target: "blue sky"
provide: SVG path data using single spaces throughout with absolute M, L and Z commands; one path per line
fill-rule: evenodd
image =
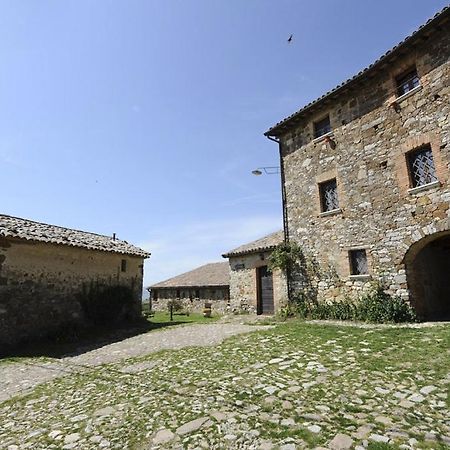
M 368 65 L 447 4 L 438 0 L 417 1 L 301 0 L 64 0 L 1 0 L 0 5 L 0 212 L 103 234 L 112 234 L 152 251 L 152 257 L 146 264 L 145 284 L 161 280 L 210 261 L 220 260 L 222 252 L 281 228 L 280 181 L 277 175 L 255 177 L 250 174 L 255 167 L 278 165 L 278 147 L 262 135 L 267 128 Z M 291 44 L 285 42 L 291 33 L 295 36 Z

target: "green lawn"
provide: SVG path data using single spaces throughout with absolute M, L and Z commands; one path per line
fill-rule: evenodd
M 443 450 L 450 447 L 449 395 L 450 371 L 450 325 L 417 328 L 385 327 L 364 328 L 316 324 L 293 321 L 277 325 L 273 328 L 231 338 L 219 346 L 167 351 L 99 367 L 74 375 L 69 375 L 40 386 L 27 396 L 0 404 L 0 449 L 15 445 L 36 449 L 91 449 L 98 447 L 120 449 L 169 448 L 242 449 L 259 448 L 263 444 L 276 449 L 289 444 L 302 448 L 325 447 L 340 432 L 352 440 L 352 446 L 363 445 L 372 450 L 411 448 Z M 200 418 L 200 425 L 183 434 L 179 426 Z M 166 443 L 158 447 L 154 437 L 160 429 L 165 429 Z M 70 436 L 76 433 L 76 446 L 70 447 Z
M 173 313 L 173 323 L 210 323 L 216 321 L 221 316 L 214 316 L 209 318 L 205 317 L 200 313 L 192 313 L 188 315 L 181 313 Z M 148 319 L 151 323 L 158 324 L 163 324 L 170 323 L 170 313 L 166 312 L 159 311 L 154 313 L 154 316 Z

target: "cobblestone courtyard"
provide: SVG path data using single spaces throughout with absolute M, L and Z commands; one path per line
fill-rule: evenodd
M 195 325 L 148 333 L 128 342 L 128 351 L 120 351 L 120 343 L 77 358 L 78 369 L 73 361 L 33 359 L 0 362 L 0 379 L 10 381 L 9 398 L 0 403 L 0 449 L 136 449 L 171 448 L 238 449 L 355 448 L 384 449 L 392 448 L 435 449 L 450 448 L 449 384 L 450 380 L 450 325 L 399 327 L 363 327 L 293 322 L 262 330 L 248 325 L 226 324 Z M 43 383 L 34 387 L 22 376 L 22 387 L 12 390 L 11 374 L 28 366 L 51 364 L 69 366 L 73 368 L 62 376 L 42 378 Z M 152 347 L 145 348 L 145 335 L 155 341 L 159 338 L 173 344 L 174 351 L 169 344 L 154 348 L 160 352 L 148 354 Z M 226 336 L 253 330 L 221 342 Z M 211 345 L 184 348 L 192 339 L 195 345 Z M 104 362 L 100 354 L 110 355 Z M 176 333 L 170 339 L 166 333 Z

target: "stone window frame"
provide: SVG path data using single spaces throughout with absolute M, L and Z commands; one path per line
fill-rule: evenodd
M 325 115 L 319 116 L 321 117 L 317 119 L 312 121 L 313 131 L 313 141 L 315 142 L 319 140 L 323 139 L 327 136 L 328 136 L 332 135 L 333 131 L 333 129 L 331 125 L 331 120 L 330 113 L 328 113 Z M 316 125 L 321 122 L 326 121 L 324 120 L 328 119 L 329 129 L 330 130 L 320 135 L 316 135 L 317 130 L 316 129 Z
M 437 134 L 429 132 L 406 139 L 400 148 L 395 163 L 397 175 L 397 179 L 400 190 L 400 194 L 404 196 L 409 195 L 413 195 L 420 192 L 438 187 L 448 182 L 449 176 L 448 171 L 443 158 L 441 150 L 442 140 Z M 430 146 L 436 171 L 437 181 L 432 183 L 412 188 L 409 167 L 408 154 L 426 146 Z
M 370 251 L 370 246 L 362 243 L 361 245 L 355 245 L 343 248 L 342 262 L 342 266 L 345 270 L 344 274 L 346 275 L 349 280 L 355 280 L 366 281 L 372 279 L 373 267 L 373 262 L 372 255 Z M 367 274 L 352 274 L 352 270 L 350 256 L 350 252 L 357 250 L 365 250 L 367 263 Z
M 395 70 L 390 73 L 390 90 L 391 94 L 388 101 L 390 105 L 395 106 L 422 89 L 424 84 L 424 78 L 422 72 L 422 67 L 418 63 L 417 59 L 415 55 L 411 55 L 411 56 L 405 59 L 401 64 L 397 65 Z M 398 95 L 398 85 L 397 80 L 403 75 L 415 69 L 419 80 L 419 85 L 407 92 L 402 95 Z
M 425 145 L 420 147 L 412 150 L 406 153 L 406 156 L 411 189 L 415 189 L 424 188 L 428 185 L 432 185 L 438 183 L 437 175 L 435 166 L 434 161 L 434 157 L 430 144 Z M 424 182 L 421 184 L 417 184 L 415 177 L 415 172 L 414 165 L 418 158 L 417 154 L 422 154 L 426 151 L 427 153 L 431 153 L 431 158 L 432 168 L 434 171 L 433 173 L 429 172 L 429 178 L 433 181 Z M 423 174 L 421 172 L 421 178 L 424 178 Z
M 421 80 L 417 68 L 416 63 L 407 69 L 400 73 L 395 77 L 396 85 L 396 92 L 397 98 L 401 98 L 420 87 L 421 85 Z M 415 75 L 406 81 L 410 82 L 413 78 L 417 78 L 418 84 L 412 88 L 405 92 L 401 93 L 399 92 L 401 88 L 405 85 L 405 77 L 411 74 Z M 403 83 L 400 82 L 403 81 Z
M 369 267 L 368 263 L 367 250 L 364 248 L 359 248 L 357 249 L 352 249 L 348 251 L 348 257 L 350 269 L 350 275 L 353 276 L 365 276 L 369 275 Z M 355 257 L 357 252 L 358 252 L 364 255 L 366 270 L 365 272 L 357 272 L 356 268 L 356 264 Z
M 318 213 L 318 217 L 325 217 L 343 213 L 344 197 L 342 187 L 338 174 L 337 169 L 334 169 L 315 176 L 316 188 L 316 205 Z M 339 208 L 329 211 L 323 211 L 322 206 L 321 190 L 320 185 L 334 179 L 336 180 L 337 190 L 339 204 Z

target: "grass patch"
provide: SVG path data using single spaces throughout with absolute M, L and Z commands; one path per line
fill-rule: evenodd
M 211 323 L 219 319 L 221 317 L 217 315 L 210 317 L 205 317 L 200 313 L 192 313 L 188 315 L 180 313 L 173 313 L 173 322 L 170 321 L 170 314 L 167 312 L 159 311 L 154 313 L 154 316 L 149 318 L 148 321 L 153 324 L 159 324 L 174 323 L 178 324 L 193 323 Z
M 25 444 L 34 449 L 62 448 L 61 440 L 49 440 L 48 432 L 60 428 L 65 435 L 83 430 L 77 449 L 92 449 L 91 436 L 101 436 L 110 443 L 110 449 L 130 449 L 151 448 L 151 438 L 161 427 L 173 431 L 186 422 L 220 411 L 226 419 L 208 428 L 183 437 L 177 448 L 199 448 L 203 439 L 207 439 L 210 448 L 257 448 L 259 440 L 269 439 L 276 449 L 289 439 L 300 448 L 327 445 L 337 433 L 351 434 L 362 424 L 374 424 L 371 433 L 386 434 L 386 426 L 373 420 L 377 416 L 388 416 L 405 437 L 396 438 L 395 446 L 371 442 L 368 448 L 372 450 L 396 449 L 414 436 L 418 441 L 417 448 L 445 449 L 441 442 L 431 443 L 424 440 L 425 433 L 432 431 L 446 436 L 449 412 L 445 402 L 448 389 L 446 375 L 450 370 L 448 354 L 450 331 L 449 325 L 419 328 L 364 328 L 289 321 L 270 329 L 233 337 L 218 346 L 165 351 L 98 367 L 79 374 L 71 374 L 38 387 L 28 396 L 0 404 L 0 423 L 14 424 L 0 432 L 0 442 L 6 446 Z M 412 408 L 400 406 L 399 392 L 407 398 L 430 384 L 437 388 Z M 107 406 L 113 409 L 112 415 L 100 417 L 96 411 Z M 190 317 L 194 323 L 200 317 L 175 315 L 178 325 Z M 314 424 L 320 425 L 319 433 L 311 433 L 307 427 Z M 155 317 L 160 324 L 169 319 L 166 313 Z M 295 425 L 281 426 L 283 419 L 294 419 Z M 225 439 L 225 435 L 235 435 L 237 440 L 230 443 Z M 285 409 L 280 403 L 287 399 L 293 407 Z M 272 405 L 265 403 L 269 395 L 274 397 Z M 362 440 L 355 439 L 355 445 L 362 445 Z M 140 368 L 136 371 L 126 370 L 135 366 Z M 252 437 L 250 430 L 257 432 L 257 437 Z M 201 318 L 202 323 L 214 320 Z M 263 419 L 264 410 L 270 416 Z

